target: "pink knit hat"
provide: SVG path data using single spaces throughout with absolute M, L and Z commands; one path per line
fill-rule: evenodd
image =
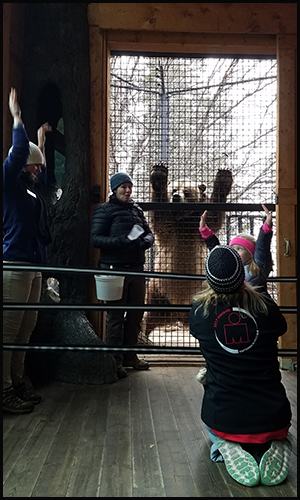
M 255 245 L 255 244 L 244 238 L 236 237 L 235 237 L 230 241 L 229 246 L 235 245 L 239 245 L 244 246 L 254 257 Z

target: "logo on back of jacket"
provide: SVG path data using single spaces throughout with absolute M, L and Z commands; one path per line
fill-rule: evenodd
M 258 326 L 254 318 L 248 313 L 244 309 L 240 309 L 236 307 L 232 307 L 224 310 L 217 316 L 214 322 L 214 331 L 216 340 L 223 349 L 233 354 L 238 354 L 248 350 L 255 344 L 259 334 Z

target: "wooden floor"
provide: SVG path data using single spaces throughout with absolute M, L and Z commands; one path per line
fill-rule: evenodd
M 207 433 L 199 417 L 199 411 L 203 387 L 195 378 L 198 371 L 197 366 L 158 366 L 154 364 L 145 372 L 130 371 L 128 378 L 109 385 L 77 385 L 55 382 L 38 389 L 44 399 L 31 414 L 16 416 L 4 414 L 4 436 L 3 497 L 248 497 L 297 497 L 296 443 L 296 394 L 297 372 L 282 372 L 284 383 L 292 406 L 293 418 L 289 436 L 293 446 L 289 476 L 281 485 L 269 487 L 265 486 L 245 487 L 234 481 L 226 471 L 224 463 L 213 463 L 209 457 L 210 444 Z

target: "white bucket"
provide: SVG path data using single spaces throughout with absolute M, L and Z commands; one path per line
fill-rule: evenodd
M 122 298 L 124 281 L 125 277 L 123 276 L 99 275 L 94 275 L 95 280 L 96 284 L 96 288 L 97 296 L 98 300 L 118 300 Z

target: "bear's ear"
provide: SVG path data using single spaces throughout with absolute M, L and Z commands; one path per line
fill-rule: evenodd
M 201 193 L 203 193 L 206 189 L 206 185 L 202 184 L 198 185 L 198 187 Z

